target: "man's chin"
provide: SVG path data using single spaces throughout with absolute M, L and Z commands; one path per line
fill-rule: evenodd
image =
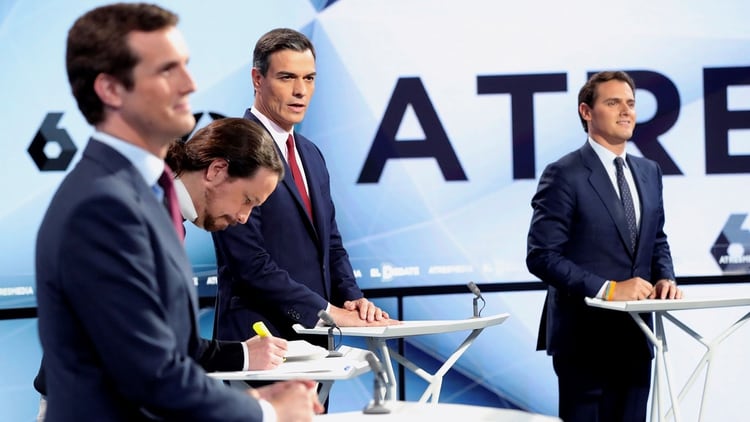
M 224 230 L 228 228 L 231 224 L 224 222 L 210 221 L 205 224 L 204 230 L 211 232 L 223 231 Z
M 183 137 L 191 133 L 195 129 L 196 121 L 195 117 L 191 114 L 186 114 L 180 121 L 179 130 L 175 131 L 181 133 L 176 137 Z

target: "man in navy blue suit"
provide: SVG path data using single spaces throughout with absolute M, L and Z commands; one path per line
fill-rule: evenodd
M 280 28 L 268 32 L 259 39 L 254 50 L 252 77 L 255 99 L 253 107 L 245 112 L 245 118 L 261 123 L 272 136 L 286 162 L 284 179 L 263 205 L 255 208 L 248 222 L 213 234 L 218 264 L 218 290 L 214 336 L 219 339 L 232 340 L 247 338 L 254 322 L 263 321 L 274 334 L 289 339 L 301 337 L 291 328 L 296 322 L 310 328 L 319 322 L 318 311 L 327 310 L 339 326 L 378 325 L 397 323 L 383 311 L 365 298 L 357 285 L 349 259 L 336 223 L 334 204 L 330 194 L 329 174 L 322 154 L 316 145 L 293 129 L 302 120 L 314 91 L 316 72 L 314 47 L 307 37 L 295 30 Z M 316 336 L 307 340 L 320 343 L 326 339 Z
M 175 188 L 182 215 L 184 219 L 207 231 L 218 231 L 234 224 L 245 224 L 253 207 L 257 206 L 273 190 L 284 173 L 283 164 L 276 151 L 273 140 L 263 127 L 254 122 L 239 118 L 224 118 L 210 123 L 196 132 L 188 142 L 178 141 L 172 143 L 165 160 L 175 174 Z M 254 336 L 244 342 L 247 361 L 238 361 L 236 365 L 228 365 L 226 369 L 235 370 L 265 370 L 275 368 L 282 362 L 287 350 L 287 342 L 283 338 Z M 38 420 L 44 420 L 46 405 L 46 392 L 44 368 L 42 364 L 34 381 L 34 387 L 42 395 Z M 207 359 L 206 363 L 213 366 L 212 359 Z
M 170 420 L 260 421 L 269 417 L 287 421 L 308 420 L 323 409 L 317 399 L 313 381 L 284 382 L 242 393 L 206 376 L 206 371 L 239 369 L 248 363 L 243 343 L 207 341 L 198 337 L 197 300 L 189 262 L 178 233 L 179 217 L 166 211 L 160 196 L 174 204 L 170 174 L 163 161 L 171 141 L 189 132 L 195 125 L 188 98 L 196 87 L 187 69 L 188 51 L 177 27 L 177 15 L 153 5 L 121 3 L 94 9 L 76 20 L 68 35 L 66 59 L 69 80 L 80 110 L 96 130 L 74 169 L 66 176 L 51 201 L 37 235 L 36 272 L 40 340 L 43 347 L 48 421 L 106 420 L 111 421 Z M 272 188 L 258 190 L 260 202 L 270 194 Z M 274 174 L 268 184 L 275 187 Z
M 683 294 L 674 281 L 674 272 L 667 237 L 663 229 L 665 220 L 662 195 L 662 173 L 656 162 L 626 153 L 626 143 L 632 136 L 636 120 L 635 103 L 635 83 L 625 72 L 601 72 L 592 76 L 579 92 L 579 115 L 588 139 L 582 147 L 566 155 L 545 168 L 532 201 L 533 215 L 529 229 L 526 261 L 528 269 L 548 286 L 540 327 L 539 348 L 552 356 L 559 387 L 559 416 L 565 421 L 646 421 L 653 349 L 645 336 L 628 314 L 588 307 L 583 298 L 599 298 L 607 300 L 679 299 Z

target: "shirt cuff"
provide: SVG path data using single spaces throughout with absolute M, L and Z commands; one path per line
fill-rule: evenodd
M 249 369 L 249 353 L 247 345 L 244 341 L 240 342 L 243 350 L 243 371 L 248 371 Z
M 604 300 L 606 300 L 605 294 L 607 286 L 608 286 L 611 281 L 607 280 L 605 282 L 597 293 L 595 297 L 596 298 Z
M 267 400 L 260 399 L 258 401 L 262 411 L 262 422 L 277 422 L 277 415 L 275 410 L 271 404 Z

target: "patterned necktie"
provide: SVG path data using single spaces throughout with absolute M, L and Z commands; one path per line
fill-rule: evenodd
M 174 227 L 180 240 L 184 242 L 184 228 L 174 185 L 174 177 L 170 168 L 165 163 L 164 171 L 160 177 L 158 183 L 164 192 L 165 205 L 170 215 Z
M 624 161 L 621 157 L 617 157 L 615 160 L 617 182 L 619 187 L 621 200 L 624 210 L 629 231 L 631 246 L 631 250 L 635 250 L 635 248 L 637 237 L 637 228 L 635 211 L 633 199 L 629 187 L 625 178 L 623 169 L 624 165 Z
M 312 211 L 310 199 L 307 193 L 297 161 L 294 148 L 294 140 L 291 134 L 287 138 L 286 144 L 287 150 L 288 164 L 291 170 L 294 181 L 297 188 L 306 208 L 309 217 L 312 221 Z

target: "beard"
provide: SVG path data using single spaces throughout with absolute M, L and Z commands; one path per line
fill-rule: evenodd
M 221 195 L 211 188 L 207 188 L 204 194 L 204 199 L 202 228 L 207 231 L 214 232 L 223 230 L 232 225 L 236 224 L 237 220 L 229 214 L 214 215 L 210 211 L 208 205 L 214 203 L 214 199 Z
M 225 229 L 230 225 L 226 221 L 226 219 L 220 218 L 216 218 L 213 216 L 206 214 L 203 224 L 204 230 L 211 232 L 220 231 Z

